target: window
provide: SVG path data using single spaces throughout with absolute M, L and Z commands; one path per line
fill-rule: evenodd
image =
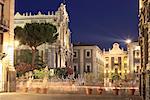
M 115 69 L 115 73 L 118 73 L 118 69 L 116 67 Z
M 111 57 L 111 69 L 113 70 L 115 64 L 114 63 L 114 57 Z
M 125 74 L 127 74 L 127 70 L 125 70 Z
M 122 60 L 121 57 L 118 57 L 118 62 L 119 70 L 121 70 L 122 66 L 122 62 L 121 64 Z
M 135 53 L 134 54 L 135 58 L 140 58 L 140 52 L 141 51 L 137 50 L 133 52 Z
M 109 77 L 109 74 L 107 69 L 106 72 L 106 77 Z
M 85 72 L 90 73 L 88 72 L 92 72 L 91 65 L 91 63 L 87 63 L 86 65 Z
M 87 55 L 88 58 L 90 56 L 90 52 L 88 50 Z
M 137 72 L 139 72 L 139 68 L 141 67 L 137 66 Z
M 124 63 L 124 68 L 127 68 L 127 63 Z
M 116 56 L 114 59 L 114 63 L 117 64 L 118 62 L 118 58 Z
M 106 64 L 106 68 L 108 68 L 108 66 L 110 65 Z
M 139 57 L 139 52 L 136 53 L 137 57 Z
M 73 66 L 75 74 L 76 73 L 78 72 L 78 64 L 74 64 Z
M 74 53 L 73 57 L 76 58 L 78 57 L 78 55 L 77 51 L 74 51 Z
M 86 58 L 90 58 L 91 56 L 91 50 L 86 50 Z
M 90 72 L 90 67 L 91 66 L 87 65 L 87 72 Z
M 127 63 L 127 57 L 124 57 L 124 63 Z
M 74 66 L 74 72 L 78 71 L 77 70 L 77 66 Z
M 1 4 L 0 5 L 0 21 L 4 20 L 3 19 L 3 6 L 5 5 Z

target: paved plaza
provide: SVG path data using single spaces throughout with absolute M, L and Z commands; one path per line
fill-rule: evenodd
M 105 94 L 101 95 L 87 95 L 81 94 L 83 95 L 79 94 L 35 94 L 19 93 L 0 93 L 0 100 L 143 100 L 138 96 L 126 96 L 120 95 L 118 96 Z

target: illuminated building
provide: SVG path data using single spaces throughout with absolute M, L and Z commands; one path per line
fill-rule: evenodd
M 14 31 L 13 24 L 14 20 L 13 22 L 14 10 L 14 0 L 0 0 L 0 92 L 6 91 L 10 92 L 15 91 L 16 87 L 15 86 L 16 73 L 15 72 L 13 58 L 14 44 L 13 40 L 14 42 Z
M 73 53 L 74 51 L 73 60 L 73 66 L 74 72 L 76 76 L 76 77 L 80 77 L 83 78 L 85 74 L 92 73 L 94 77 L 93 81 L 94 80 L 103 82 L 104 71 L 103 67 L 104 69 L 104 60 L 102 51 L 97 45 L 91 44 L 84 44 L 80 43 L 78 44 L 74 44 L 73 47 Z M 92 83 L 92 80 L 91 81 Z
M 56 12 L 48 12 L 48 14 L 47 15 L 43 14 L 39 11 L 38 14 L 34 15 L 30 13 L 19 14 L 21 13 L 17 12 L 15 15 L 15 28 L 16 26 L 25 27 L 23 26 L 27 23 L 50 23 L 56 26 L 59 34 L 57 41 L 51 45 L 47 44 L 44 44 L 38 47 L 37 49 L 39 50 L 39 54 L 42 58 L 45 63 L 50 67 L 52 68 L 63 67 L 67 67 L 71 65 L 72 61 L 72 50 L 71 37 L 71 33 L 69 27 L 69 19 L 68 14 L 66 10 L 66 5 L 65 5 L 62 3 Z M 24 46 L 21 46 L 18 48 L 19 50 L 28 49 L 28 48 Z
M 113 46 L 113 48 L 108 51 L 103 50 L 103 54 L 105 59 L 104 74 L 104 84 L 105 86 L 109 86 L 109 84 L 113 82 L 113 77 L 116 77 L 113 75 L 117 75 L 119 77 L 117 78 L 123 79 L 127 79 L 128 77 L 128 75 L 130 71 L 128 64 L 127 57 L 127 51 L 124 51 L 122 48 L 121 50 L 118 43 L 114 43 Z
M 140 94 L 142 95 L 143 99 L 144 100 L 150 100 L 150 34 L 149 36 L 150 32 L 150 0 L 139 0 L 139 40 L 141 48 L 141 66 L 142 70 L 140 78 Z
M 128 65 L 130 69 L 130 73 L 132 74 L 134 79 L 137 78 L 138 78 L 139 75 L 141 71 L 141 54 L 140 47 L 138 42 L 132 42 L 127 44 L 128 56 L 129 60 L 128 58 Z M 134 77 L 135 76 L 137 77 Z

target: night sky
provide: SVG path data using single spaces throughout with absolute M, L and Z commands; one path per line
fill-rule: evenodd
M 70 27 L 72 34 L 72 42 L 75 43 L 79 42 L 90 43 L 94 43 L 98 44 L 101 48 L 111 48 L 111 45 L 115 42 L 119 42 L 123 47 L 124 45 L 124 40 L 128 38 L 130 38 L 133 40 L 137 40 L 138 34 L 138 0 L 66 0 L 67 10 L 69 14 L 70 22 Z M 16 8 L 15 10 L 21 13 L 27 12 L 31 12 L 36 15 L 38 11 L 40 11 L 44 13 L 46 13 L 49 11 L 56 11 L 60 4 L 64 0 L 16 0 Z

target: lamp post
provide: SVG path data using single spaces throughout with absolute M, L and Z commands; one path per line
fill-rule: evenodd
M 125 42 L 127 45 L 131 43 L 132 42 L 131 39 L 127 39 L 126 41 L 125 39 Z
M 130 72 L 130 73 L 128 73 L 129 75 L 131 72 L 131 53 L 130 45 L 132 41 L 130 40 L 132 39 L 126 39 L 125 42 L 127 46 L 127 63 L 128 69 Z

